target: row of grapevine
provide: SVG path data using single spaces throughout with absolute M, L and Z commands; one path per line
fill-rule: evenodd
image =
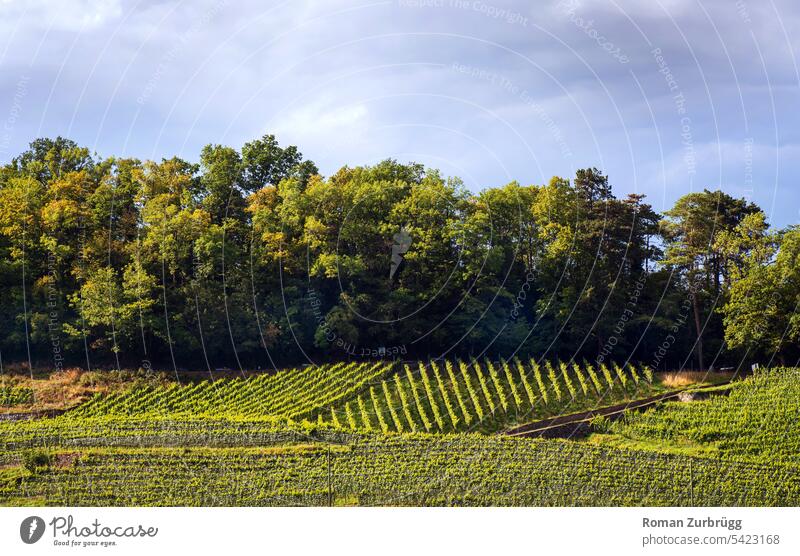
M 93 446 L 104 447 L 201 446 L 229 447 L 268 445 L 316 440 L 344 442 L 353 437 L 352 433 L 304 420 L 298 422 L 290 419 L 270 416 L 242 418 L 177 415 L 140 415 L 134 416 L 112 415 L 99 417 L 69 418 L 64 415 L 56 418 L 0 422 L 0 454 L 11 451 L 43 447 L 76 447 Z
M 2 386 L 0 389 L 0 407 L 5 407 L 21 405 L 27 405 L 33 403 L 34 394 L 32 389 L 18 386 Z

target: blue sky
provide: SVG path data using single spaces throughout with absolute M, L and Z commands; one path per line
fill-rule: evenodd
M 157 158 L 179 155 L 193 161 L 207 142 L 236 146 L 265 133 L 275 133 L 283 144 L 295 144 L 328 175 L 344 164 L 369 164 L 388 157 L 421 162 L 462 178 L 473 191 L 510 182 L 544 183 L 553 175 L 571 176 L 576 168 L 595 165 L 608 173 L 616 193 L 643 192 L 659 211 L 687 192 L 717 187 L 760 203 L 776 226 L 800 221 L 800 145 L 800 76 L 796 55 L 800 50 L 800 6 L 789 0 L 650 0 L 559 0 L 552 2 L 515 2 L 495 0 L 283 1 L 250 2 L 210 0 L 188 2 L 65 0 L 58 2 L 0 0 L 0 161 L 7 161 L 38 136 L 66 135 L 100 154 Z

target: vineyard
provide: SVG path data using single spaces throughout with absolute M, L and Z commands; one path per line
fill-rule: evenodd
M 19 405 L 25 405 L 30 404 L 33 400 L 33 392 L 31 389 L 11 386 L 0 387 L 0 407 L 7 407 Z
M 800 369 L 783 368 L 757 374 L 736 385 L 729 395 L 715 397 L 701 402 L 687 403 L 667 402 L 663 407 L 639 414 L 632 413 L 625 420 L 614 425 L 611 431 L 624 438 L 636 441 L 652 441 L 664 446 L 710 446 L 722 457 L 772 462 L 800 463 L 800 427 L 797 422 L 800 411 Z
M 202 415 L 244 418 L 272 416 L 311 420 L 338 428 L 364 432 L 423 432 L 434 433 L 468 431 L 495 432 L 515 423 L 598 407 L 622 400 L 645 396 L 655 391 L 652 373 L 646 367 L 638 370 L 632 365 L 601 365 L 597 370 L 590 364 L 527 361 L 484 361 L 467 362 L 459 360 L 432 361 L 416 365 L 340 364 L 285 371 L 253 378 L 226 379 L 165 387 L 146 387 L 115 395 L 99 395 L 68 414 L 72 418 L 96 417 L 114 415 Z
M 495 361 L 485 360 L 465 362 L 460 360 L 430 361 L 427 365 L 421 362 L 415 367 L 404 365 L 393 374 L 351 399 L 342 402 L 321 415 L 326 422 L 355 431 L 440 433 L 466 431 L 495 432 L 514 424 L 561 414 L 591 409 L 636 396 L 645 396 L 653 391 L 653 375 L 646 367 L 640 372 L 633 366 L 603 365 L 597 370 L 589 363 L 538 362 L 532 359 L 525 364 L 520 359 Z
M 255 419 L 237 419 L 185 416 L 181 417 L 161 416 L 118 416 L 77 419 L 64 416 L 53 419 L 43 419 L 0 423 L 0 446 L 9 451 L 41 447 L 48 448 L 68 446 L 127 446 L 141 447 L 164 446 L 245 446 L 272 445 L 287 442 L 312 440 L 329 441 L 340 441 L 352 437 L 351 433 L 305 422 L 297 423 L 282 418 L 266 417 Z
M 361 390 L 368 383 L 378 379 L 390 370 L 392 366 L 381 364 L 338 363 L 338 364 L 281 371 L 271 375 L 265 374 L 257 377 L 205 381 L 189 385 L 174 384 L 167 387 L 144 387 L 128 392 L 109 396 L 99 395 L 68 414 L 75 418 L 115 415 L 234 415 L 240 417 L 249 417 L 270 415 L 297 418 L 311 413 L 314 409 L 336 403 Z
M 270 375 L 171 385 L 139 385 L 120 394 L 100 395 L 56 418 L 0 422 L 0 504 L 77 505 L 544 505 L 725 505 L 796 505 L 800 503 L 797 415 L 800 390 L 800 369 L 775 369 L 734 383 L 730 395 L 689 403 L 668 402 L 642 413 L 631 413 L 583 441 L 513 438 L 496 434 L 516 423 L 648 396 L 666 388 L 646 367 L 511 360 L 450 360 L 398 365 L 349 363 L 282 371 Z
M 77 452 L 55 452 L 50 468 L 17 477 L 0 488 L 0 499 L 63 505 L 468 505 L 475 506 L 498 505 L 668 505 L 795 505 L 800 503 L 800 477 L 796 469 L 773 466 L 767 474 L 763 468 L 747 464 L 601 448 L 563 441 L 521 440 L 466 434 L 437 436 L 409 435 L 386 438 L 365 436 L 348 444 L 285 444 L 277 447 L 217 448 L 89 449 Z

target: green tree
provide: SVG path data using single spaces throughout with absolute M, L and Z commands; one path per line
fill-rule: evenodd
M 758 212 L 747 216 L 733 231 L 724 235 L 718 240 L 717 247 L 727 257 L 737 262 L 730 272 L 729 298 L 720 311 L 723 316 L 725 340 L 729 348 L 746 348 L 751 356 L 765 357 L 769 360 L 776 356 L 783 365 L 789 356 L 797 357 L 797 350 L 794 346 L 800 338 L 800 319 L 796 316 L 800 300 L 800 230 L 794 227 L 782 232 L 769 232 L 763 213 Z
M 690 301 L 695 330 L 695 351 L 698 368 L 705 369 L 704 344 L 705 337 L 715 336 L 720 327 L 713 310 L 724 297 L 724 281 L 729 265 L 725 255 L 714 247 L 719 236 L 732 230 L 749 214 L 757 212 L 757 207 L 743 199 L 736 199 L 719 190 L 715 191 L 704 190 L 698 193 L 691 193 L 680 198 L 672 209 L 666 212 L 662 225 L 662 233 L 667 246 L 663 264 L 676 272 L 678 283 Z

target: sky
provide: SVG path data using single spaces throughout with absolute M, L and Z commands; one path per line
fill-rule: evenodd
M 64 135 L 102 156 L 127 156 L 155 160 L 176 155 L 195 162 L 204 144 L 236 146 L 271 132 L 283 145 L 294 144 L 328 176 L 344 165 L 372 164 L 386 158 L 420 162 L 462 179 L 472 192 L 514 181 L 524 184 L 544 184 L 553 176 L 571 177 L 578 168 L 594 166 L 606 172 L 617 196 L 643 192 L 656 210 L 663 211 L 685 193 L 717 188 L 760 204 L 774 225 L 782 227 L 800 222 L 800 96 L 800 5 L 794 0 L 562 0 L 550 1 L 446 0 L 190 1 L 0 0 L 0 163 L 10 160 L 37 137 Z

